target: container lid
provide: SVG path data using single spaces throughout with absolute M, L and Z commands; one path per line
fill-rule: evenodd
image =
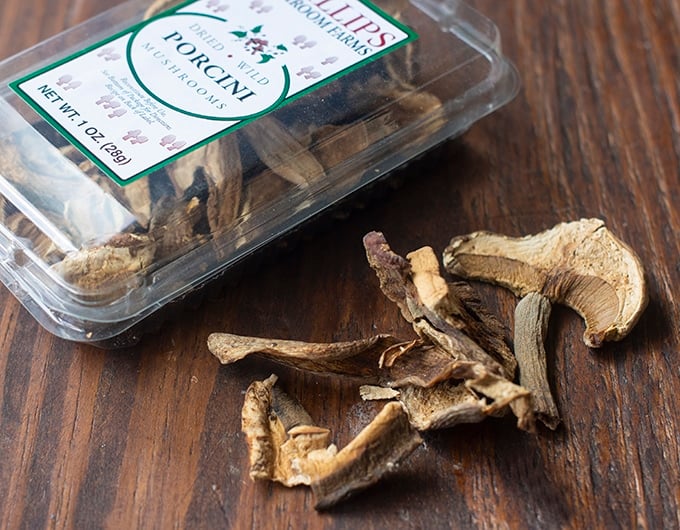
M 445 140 L 462 133 L 477 120 L 512 99 L 519 88 L 515 70 L 501 53 L 498 32 L 491 22 L 457 0 L 272 0 L 232 3 L 222 0 L 146 2 L 131 0 L 0 64 L 0 278 L 47 330 L 72 341 L 99 342 L 115 338 L 152 313 L 228 269 L 231 265 L 362 187 Z

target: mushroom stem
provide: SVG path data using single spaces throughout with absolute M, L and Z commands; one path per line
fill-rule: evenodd
M 552 430 L 556 429 L 560 422 L 559 414 L 550 389 L 547 377 L 547 370 L 546 351 L 544 346 L 551 310 L 551 302 L 547 297 L 539 293 L 529 293 L 520 300 L 515 309 L 515 329 L 514 333 L 515 353 L 518 362 L 520 385 L 531 391 L 534 411 L 536 417 Z

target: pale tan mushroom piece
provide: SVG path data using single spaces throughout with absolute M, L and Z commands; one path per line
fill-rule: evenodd
M 451 273 L 464 278 L 480 280 L 504 286 L 523 298 L 516 315 L 515 342 L 520 345 L 520 374 L 530 369 L 523 366 L 524 348 L 529 348 L 529 358 L 540 360 L 545 329 L 542 323 L 553 302 L 563 304 L 578 312 L 585 320 L 584 342 L 590 347 L 600 347 L 604 341 L 620 340 L 629 332 L 639 318 L 647 303 L 647 291 L 642 263 L 632 249 L 611 233 L 600 219 L 584 219 L 574 222 L 563 223 L 538 234 L 517 238 L 481 231 L 452 239 L 443 256 L 444 266 Z M 528 323 L 525 314 L 532 314 L 536 320 Z M 526 297 L 533 293 L 539 296 Z
M 410 424 L 404 408 L 397 402 L 388 402 L 371 422 L 346 446 L 340 452 L 330 441 L 330 430 L 312 424 L 311 418 L 296 400 L 274 387 L 278 377 L 273 375 L 263 381 L 254 381 L 247 390 L 242 411 L 242 428 L 249 447 L 250 477 L 254 480 L 272 480 L 287 486 L 310 485 L 315 497 L 315 508 L 319 510 L 329 508 L 352 494 L 378 482 L 384 475 L 390 472 L 422 443 L 420 435 Z

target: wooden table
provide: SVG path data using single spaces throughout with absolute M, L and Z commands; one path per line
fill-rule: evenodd
M 5 288 L 0 289 L 0 528 L 423 528 L 677 528 L 680 524 L 680 420 L 679 313 L 673 298 L 680 282 L 680 5 L 676 0 L 474 1 L 470 3 L 495 20 L 501 30 L 506 54 L 515 62 L 524 84 L 516 100 L 413 166 L 400 184 L 305 238 L 291 250 L 254 263 L 229 278 L 226 287 L 136 347 L 120 351 L 106 351 L 57 339 L 42 329 Z M 551 381 L 564 422 L 555 433 L 541 428 L 535 436 L 516 430 L 511 417 L 425 434 L 425 443 L 390 478 L 329 512 L 315 513 L 310 491 L 252 482 L 248 477 L 246 447 L 239 423 L 244 389 L 253 380 L 276 372 L 286 390 L 299 397 L 316 421 L 330 427 L 339 446 L 346 444 L 370 419 L 375 408 L 359 401 L 356 385 L 294 372 L 260 360 L 223 368 L 205 347 L 208 333 L 218 331 L 316 341 L 350 340 L 378 332 L 409 333 L 411 329 L 382 294 L 364 256 L 360 238 L 371 229 L 382 230 L 398 253 L 431 244 L 440 253 L 452 236 L 483 228 L 519 236 L 582 217 L 601 217 L 611 230 L 633 246 L 646 266 L 651 302 L 638 325 L 627 339 L 592 351 L 582 343 L 583 321 L 571 310 L 555 307 L 547 343 Z M 3 0 L 0 10 L 0 56 L 6 57 L 97 13 L 118 0 Z M 516 299 L 500 289 L 480 286 L 483 298 L 510 325 Z

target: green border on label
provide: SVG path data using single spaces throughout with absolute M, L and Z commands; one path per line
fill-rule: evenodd
M 125 186 L 168 165 L 195 150 L 221 137 L 233 132 L 264 115 L 278 109 L 343 76 L 352 72 L 417 39 L 417 33 L 407 26 L 394 18 L 368 0 L 356 0 L 383 18 L 405 33 L 407 37 L 401 41 L 386 48 L 341 71 L 310 86 L 306 89 L 289 97 L 285 97 L 287 89 L 279 100 L 269 108 L 253 116 L 249 116 L 236 123 L 182 151 L 178 154 L 149 167 L 127 179 L 121 179 L 98 157 L 71 134 L 22 89 L 20 85 L 126 35 L 132 36 L 126 48 L 126 55 L 130 69 L 135 80 L 145 92 L 165 106 L 175 111 L 202 119 L 223 120 L 223 118 L 209 117 L 193 114 L 168 104 L 149 92 L 138 76 L 129 60 L 131 44 L 135 34 L 151 22 L 174 14 L 179 10 L 196 3 L 201 0 L 188 0 L 170 9 L 132 26 L 49 65 L 9 83 L 10 88 L 29 106 L 99 168 L 105 174 L 120 186 Z M 289 71 L 283 66 L 287 87 L 289 83 Z M 204 14 L 187 12 L 189 14 L 208 16 Z

